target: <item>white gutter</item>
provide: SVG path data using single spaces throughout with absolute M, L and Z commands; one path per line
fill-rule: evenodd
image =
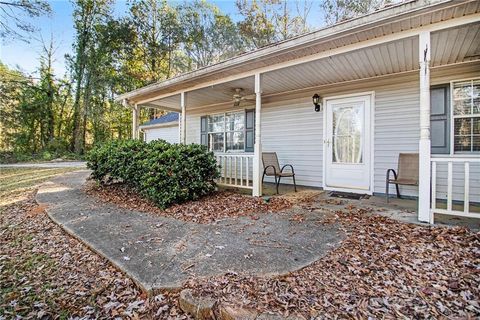
M 169 127 L 178 126 L 178 121 L 176 120 L 168 122 L 156 124 L 146 125 L 140 125 L 139 128 L 143 130 L 144 129 L 151 129 L 158 128 Z

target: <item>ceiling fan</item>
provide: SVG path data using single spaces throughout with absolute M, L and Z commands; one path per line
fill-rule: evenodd
M 244 101 L 254 101 L 255 99 L 255 95 L 243 95 L 242 92 L 245 91 L 241 88 L 235 88 L 234 91 L 233 97 L 234 107 L 236 107 L 240 106 L 241 102 Z

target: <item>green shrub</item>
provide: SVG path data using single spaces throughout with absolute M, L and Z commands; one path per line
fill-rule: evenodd
M 137 140 L 127 140 L 123 141 L 112 141 L 99 146 L 95 147 L 87 154 L 86 158 L 88 167 L 93 170 L 92 177 L 97 180 L 106 183 L 116 180 L 120 180 L 129 185 L 134 186 L 138 185 L 137 180 L 141 178 L 140 173 L 141 160 L 145 157 L 146 145 L 144 142 Z
M 214 191 L 215 187 L 214 179 L 218 177 L 218 170 L 214 155 L 203 146 L 194 144 L 187 145 L 173 144 L 160 140 L 147 143 L 136 140 L 128 140 L 126 141 L 115 141 L 93 148 L 87 155 L 87 166 L 93 170 L 92 177 L 102 183 L 110 182 L 114 180 L 119 180 L 135 189 L 141 194 L 154 202 L 161 208 L 165 208 L 173 204 L 197 199 Z
M 53 159 L 53 154 L 48 151 L 43 151 L 41 155 L 41 159 L 45 161 L 49 161 Z

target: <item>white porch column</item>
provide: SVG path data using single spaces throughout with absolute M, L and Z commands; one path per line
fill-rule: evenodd
M 254 147 L 253 170 L 253 196 L 262 196 L 262 180 L 261 182 L 262 168 L 261 155 L 262 151 L 261 140 L 261 84 L 261 74 L 258 72 L 255 76 L 255 92 L 256 98 L 255 121 L 255 142 Z
M 182 135 L 182 118 L 181 114 L 179 114 L 178 123 L 178 143 L 182 143 L 181 137 Z
M 180 143 L 185 144 L 186 144 L 186 94 L 185 92 L 181 92 L 181 96 L 180 97 L 181 103 L 180 132 Z
M 139 139 L 139 106 L 136 104 L 135 103 L 132 109 L 132 139 Z
M 424 31 L 419 34 L 419 52 L 420 74 L 420 129 L 419 152 L 419 188 L 418 217 L 419 221 L 427 222 L 431 223 L 430 204 L 431 162 L 430 164 L 431 152 L 430 129 L 430 68 L 429 70 L 431 48 L 430 45 L 430 32 Z

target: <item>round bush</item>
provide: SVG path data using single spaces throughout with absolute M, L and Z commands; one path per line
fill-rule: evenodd
M 165 208 L 173 204 L 197 199 L 214 191 L 216 186 L 214 180 L 219 176 L 218 169 L 213 153 L 207 151 L 206 147 L 196 144 L 185 145 L 179 144 L 171 144 L 162 140 L 153 141 L 149 143 L 136 140 L 128 140 L 124 141 L 113 141 L 94 148 L 87 155 L 87 166 L 93 171 L 91 176 L 102 184 L 114 180 L 119 180 L 135 189 L 141 194 L 154 202 L 161 208 Z

